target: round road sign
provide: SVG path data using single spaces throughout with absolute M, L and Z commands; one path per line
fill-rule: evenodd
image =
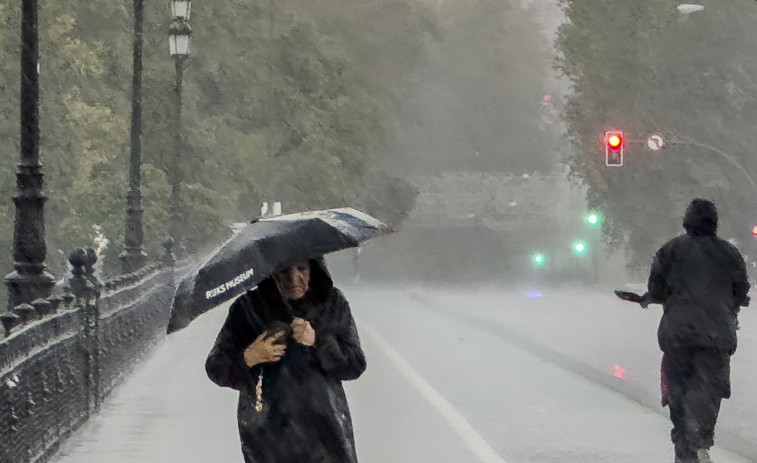
M 664 140 L 662 136 L 658 134 L 652 134 L 647 140 L 647 147 L 653 151 L 657 151 L 661 150 L 664 146 Z

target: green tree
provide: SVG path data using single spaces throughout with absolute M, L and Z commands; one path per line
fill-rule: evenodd
M 604 225 L 605 239 L 616 248 L 626 248 L 634 269 L 646 269 L 657 246 L 680 230 L 680 218 L 687 203 L 695 196 L 714 198 L 720 208 L 722 234 L 750 245 L 749 224 L 757 211 L 751 201 L 755 192 L 742 174 L 716 153 L 700 144 L 709 145 L 730 155 L 749 171 L 757 167 L 750 151 L 757 139 L 748 126 L 754 110 L 756 68 L 752 62 L 744 59 L 753 48 L 757 15 L 754 5 L 707 2 L 704 12 L 682 17 L 676 10 L 678 2 L 643 0 L 610 3 L 597 0 L 565 0 L 564 4 L 567 20 L 558 37 L 562 69 L 573 85 L 565 116 L 574 146 L 570 162 L 573 174 L 587 183 L 589 207 L 601 211 L 608 219 Z M 622 128 L 631 142 L 626 152 L 626 167 L 605 168 L 601 136 L 610 127 Z M 651 154 L 639 144 L 652 132 L 662 133 L 671 143 L 661 154 Z
M 186 145 L 178 166 L 174 159 L 174 71 L 167 45 L 167 27 L 171 19 L 168 4 L 145 2 L 142 182 L 145 248 L 151 258 L 158 257 L 168 233 L 170 190 L 167 173 L 180 166 L 182 173 L 184 243 L 190 251 L 204 248 L 227 235 L 226 223 L 253 218 L 262 199 L 284 201 L 288 210 L 346 205 L 362 206 L 362 183 L 376 176 L 376 161 L 387 152 L 385 141 L 392 82 L 365 66 L 378 60 L 385 64 L 414 59 L 425 34 L 421 29 L 402 34 L 410 53 L 381 46 L 372 59 L 363 53 L 375 44 L 359 34 L 370 29 L 374 39 L 404 27 L 393 22 L 421 23 L 429 19 L 420 4 L 411 0 L 393 0 L 345 11 L 341 2 L 326 0 L 320 10 L 307 2 L 278 5 L 264 1 L 225 0 L 199 3 L 193 7 L 194 44 L 184 81 L 184 121 Z M 48 266 L 58 276 L 65 270 L 65 256 L 75 247 L 93 245 L 95 225 L 100 227 L 110 243 L 105 255 L 105 269 L 111 274 L 119 271 L 118 254 L 122 253 L 130 139 L 133 8 L 131 2 L 115 3 L 102 0 L 79 2 L 63 1 L 40 5 L 41 155 L 45 177 Z M 10 272 L 16 167 L 19 135 L 18 102 L 20 8 L 16 1 L 0 0 L 0 83 L 6 96 L 0 103 L 0 134 L 4 136 L 6 155 L 0 166 L 0 224 L 0 243 L 7 251 L 0 254 L 0 265 Z M 413 192 L 395 188 L 388 198 L 371 204 L 373 214 L 405 208 Z M 401 15 L 387 13 L 405 4 Z M 370 15 L 379 11 L 386 13 L 380 21 Z M 384 43 L 398 38 L 385 36 Z

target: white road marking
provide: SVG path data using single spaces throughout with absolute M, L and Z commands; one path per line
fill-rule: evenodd
M 507 463 L 486 441 L 462 415 L 410 365 L 408 361 L 398 352 L 374 329 L 362 322 L 360 322 L 360 330 L 366 332 L 388 357 L 397 368 L 420 394 L 434 407 L 477 458 L 483 463 Z

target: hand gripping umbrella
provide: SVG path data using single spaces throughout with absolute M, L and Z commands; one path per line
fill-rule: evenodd
M 167 330 L 169 334 L 185 327 L 196 317 L 252 288 L 278 271 L 301 260 L 320 257 L 329 253 L 357 246 L 371 238 L 392 232 L 388 227 L 371 216 L 351 208 L 342 208 L 285 215 L 258 219 L 249 224 L 215 251 L 200 265 L 198 270 L 180 282 L 173 301 Z

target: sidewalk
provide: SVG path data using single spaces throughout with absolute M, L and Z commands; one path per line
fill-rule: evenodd
M 236 427 L 236 392 L 216 386 L 205 377 L 204 360 L 225 317 L 226 308 L 219 308 L 200 318 L 184 330 L 169 337 L 104 404 L 102 411 L 63 445 L 53 463 L 190 463 L 243 462 Z M 432 407 L 397 374 L 392 372 L 393 365 L 369 337 L 364 336 L 363 345 L 371 366 L 359 381 L 346 384 L 355 424 L 361 463 L 476 462 L 471 453 Z

